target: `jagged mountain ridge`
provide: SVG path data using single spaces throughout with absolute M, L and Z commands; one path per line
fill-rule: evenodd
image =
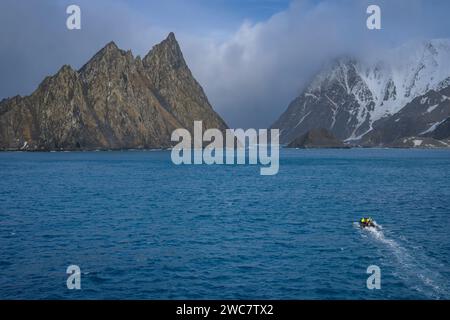
M 104 149 L 158 148 L 171 146 L 170 135 L 176 128 L 186 128 L 191 131 L 195 120 L 202 120 L 205 128 L 217 128 L 225 131 L 227 125 L 213 109 L 200 85 L 194 78 L 185 61 L 181 50 L 174 34 L 170 33 L 166 39 L 152 49 L 144 59 L 133 57 L 131 51 L 122 51 L 112 41 L 98 52 L 90 61 L 77 71 L 68 66 L 64 66 L 53 76 L 47 77 L 31 95 L 24 97 L 17 96 L 0 102 L 0 150 L 57 150 Z
M 372 61 L 359 61 L 353 58 L 344 57 L 336 60 L 328 65 L 313 79 L 300 96 L 295 99 L 281 116 L 271 127 L 281 129 L 281 141 L 287 143 L 310 130 L 316 128 L 325 128 L 331 131 L 338 139 L 358 141 L 362 139 L 373 130 L 376 122 L 394 115 L 416 98 L 427 93 L 432 90 L 438 91 L 450 85 L 450 40 L 441 39 L 411 43 L 385 53 L 382 58 Z

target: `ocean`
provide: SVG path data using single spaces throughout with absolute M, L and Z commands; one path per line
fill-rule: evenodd
M 282 149 L 279 175 L 260 176 L 259 166 L 209 166 L 205 165 L 175 166 L 170 159 L 170 151 L 35 153 L 0 153 L 0 299 L 450 299 L 450 150 L 357 149 L 345 150 L 294 150 Z M 68 290 L 66 269 L 71 264 L 81 268 L 81 290 Z M 381 289 L 368 290 L 368 266 L 379 266 L 381 273 Z M 355 222 L 365 215 L 373 217 L 381 229 L 361 230 Z

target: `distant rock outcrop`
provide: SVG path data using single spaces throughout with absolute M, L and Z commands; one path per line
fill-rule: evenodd
M 325 129 L 312 129 L 291 142 L 288 146 L 288 148 L 349 148 L 349 146 L 344 144 L 344 143 L 336 138 L 332 133 Z
M 194 120 L 202 120 L 205 129 L 214 128 L 224 130 L 228 127 L 211 106 L 202 88 L 194 78 L 185 61 L 175 36 L 172 32 L 166 40 L 154 47 L 145 58 L 134 57 L 130 51 L 122 51 L 112 41 L 99 51 L 87 64 L 77 71 L 68 66 L 63 66 L 56 75 L 46 78 L 30 96 L 7 99 L 0 102 L 0 150 L 68 150 L 158 148 L 171 146 L 170 135 L 175 128 L 186 128 L 192 132 Z

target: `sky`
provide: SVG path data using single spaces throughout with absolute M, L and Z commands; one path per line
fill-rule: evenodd
M 406 42 L 419 39 L 450 38 L 450 1 L 444 0 L 246 0 L 69 0 L 1 0 L 0 5 L 0 99 L 13 96 L 31 94 L 46 76 L 54 74 L 64 63 L 78 69 L 111 39 L 121 48 L 142 56 L 173 31 L 176 35 L 188 64 L 196 78 L 203 87 L 212 105 L 232 128 L 264 128 L 270 126 L 324 65 L 336 57 L 344 55 L 359 57 L 376 56 L 381 50 L 398 46 Z M 67 30 L 66 25 L 66 6 L 77 3 L 81 9 L 81 30 Z M 382 30 L 370 30 L 366 29 L 367 7 L 371 4 L 380 5 Z

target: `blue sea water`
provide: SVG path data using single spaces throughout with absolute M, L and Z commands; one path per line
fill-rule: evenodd
M 258 166 L 174 166 L 167 152 L 0 153 L 0 299 L 446 299 L 450 298 L 450 150 L 405 150 L 353 149 L 349 150 L 281 150 L 280 174 L 273 176 L 260 176 Z M 66 268 L 73 263 L 81 268 L 81 290 L 68 290 L 66 286 Z M 367 290 L 367 269 L 372 264 L 381 268 L 381 290 Z M 373 216 L 382 229 L 378 231 L 360 230 L 354 222 L 367 215 Z

